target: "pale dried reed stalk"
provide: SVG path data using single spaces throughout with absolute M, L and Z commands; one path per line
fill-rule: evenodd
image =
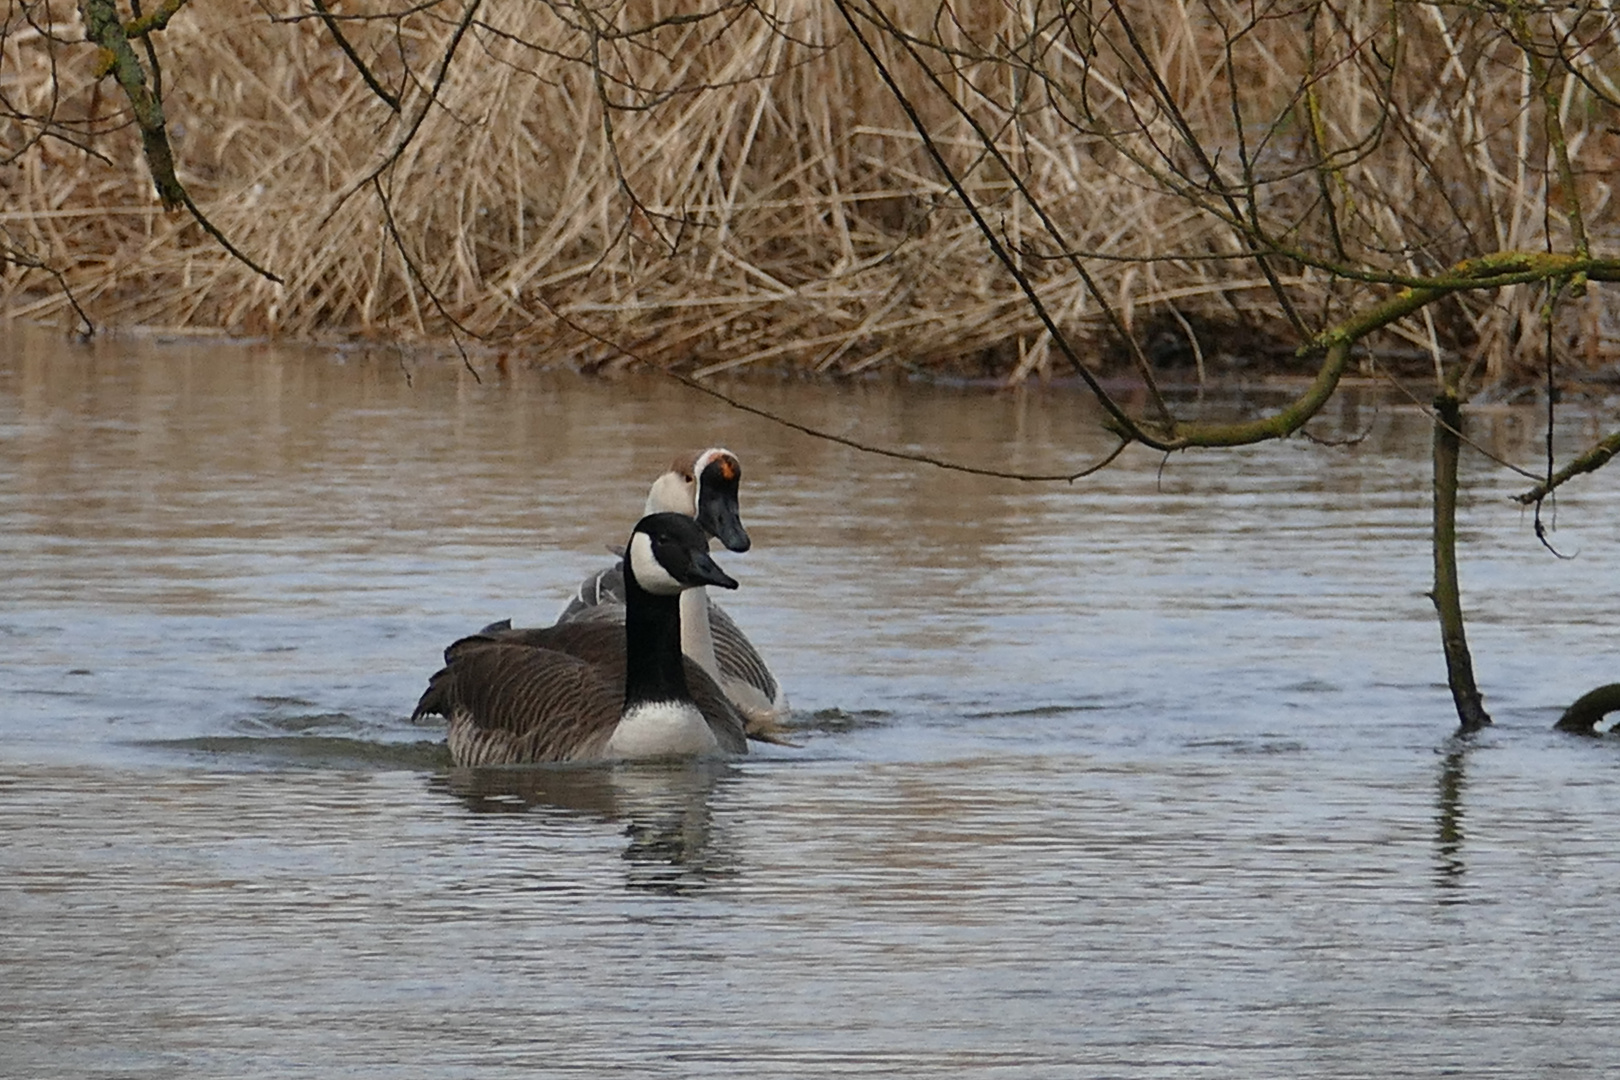
M 159 37 L 169 122 L 182 177 L 203 210 L 242 250 L 286 279 L 277 286 L 230 257 L 186 218 L 159 211 L 130 130 L 114 126 L 115 88 L 92 80 L 90 49 L 52 46 L 12 8 L 0 60 L 6 94 L 21 114 L 49 115 L 107 162 L 12 119 L 0 131 L 17 161 L 0 178 L 7 199 L 0 223 L 64 273 L 78 297 L 100 321 L 307 338 L 356 335 L 430 341 L 455 334 L 586 367 L 636 357 L 711 373 L 773 363 L 851 372 L 890 360 L 932 365 L 977 356 L 1013 379 L 1059 373 L 1047 334 L 927 156 L 921 139 L 829 3 L 791 0 L 717 8 L 686 0 L 558 6 L 486 0 L 430 104 L 441 60 L 466 8 L 446 2 L 397 16 L 379 0 L 338 5 L 343 31 L 402 107 L 397 113 L 369 89 L 322 25 L 300 7 L 213 0 L 188 6 Z M 1097 286 L 1091 291 L 969 126 L 889 36 L 872 36 L 946 158 L 1069 335 L 1095 343 L 1105 301 L 1136 325 L 1164 314 L 1246 324 L 1295 343 L 1283 296 L 1311 330 L 1384 292 L 1336 270 L 1426 274 L 1483 251 L 1569 244 L 1549 177 L 1524 56 L 1486 15 L 1457 7 L 1328 5 L 1261 18 L 1231 0 L 1122 1 L 1085 33 L 1058 27 L 1048 2 L 900 9 L 946 89 L 977 119 Z M 1431 348 L 1479 348 L 1500 374 L 1533 359 L 1537 297 L 1519 292 L 1447 303 L 1418 335 Z M 1585 169 L 1581 196 L 1595 244 L 1612 250 L 1615 140 L 1587 86 L 1567 80 L 1565 121 Z M 66 304 L 49 279 L 8 264 L 0 278 L 10 313 L 50 319 Z M 1235 215 L 1317 262 L 1274 261 L 1275 293 L 1229 217 Z M 72 4 L 58 0 L 25 9 L 69 40 L 79 34 Z M 1582 309 L 1581 328 L 1614 338 L 1614 302 L 1596 298 Z M 1387 40 L 1399 17 L 1399 66 L 1390 70 L 1369 43 Z M 1155 75 L 1180 113 L 1151 104 Z M 1118 33 L 1125 19 L 1141 34 L 1139 54 Z

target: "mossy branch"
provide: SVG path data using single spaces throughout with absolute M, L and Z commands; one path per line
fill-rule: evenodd
M 1596 471 L 1608 463 L 1620 450 L 1620 431 L 1610 435 L 1592 447 L 1547 479 L 1515 498 L 1518 503 L 1529 505 L 1540 501 L 1563 484 L 1576 476 Z
M 132 20 L 124 24 L 125 35 L 129 38 L 142 38 L 153 32 L 165 29 L 172 18 L 185 4 L 188 0 L 166 0 L 150 14 Z
M 86 27 L 87 40 L 99 46 L 95 70 L 98 78 L 111 74 L 125 93 L 141 133 L 143 152 L 163 209 L 185 208 L 202 229 L 235 258 L 265 278 L 280 285 L 283 279 L 247 257 L 203 214 L 177 176 L 160 94 L 148 85 L 147 74 L 129 41 L 134 37 L 146 37 L 151 31 L 163 28 L 186 0 L 166 0 L 154 14 L 125 24 L 119 17 L 116 0 L 80 0 L 80 11 Z M 148 52 L 155 64 L 155 53 Z
M 100 47 L 97 69 L 102 74 L 112 74 L 128 99 L 141 135 L 144 155 L 163 208 L 168 211 L 185 204 L 186 194 L 176 174 L 161 101 L 148 85 L 146 73 L 130 43 L 130 34 L 119 16 L 115 0 L 80 0 L 80 12 L 85 24 L 87 39 Z
M 1580 251 L 1575 256 L 1548 252 L 1503 252 L 1464 261 L 1447 274 L 1413 279 L 1393 297 L 1322 332 L 1300 350 L 1302 356 L 1320 352 L 1324 359 L 1310 386 L 1300 397 L 1274 414 L 1256 420 L 1232 424 L 1180 424 L 1163 405 L 1149 369 L 1142 373 L 1161 414 L 1152 420 L 1130 416 L 1102 389 L 1051 317 L 1034 286 L 1026 278 L 936 146 L 928 128 L 865 34 L 846 0 L 837 0 L 836 7 L 919 135 L 924 147 L 973 219 L 994 254 L 1018 284 L 1057 346 L 1105 409 L 1104 426 L 1124 440 L 1167 452 L 1195 447 L 1231 447 L 1286 437 L 1303 427 L 1334 394 L 1356 343 L 1362 338 L 1452 293 L 1547 281 L 1620 280 L 1620 260 L 1592 260 L 1575 212 Z M 994 140 L 922 60 L 908 37 L 874 4 L 866 14 L 892 39 L 900 44 L 974 132 L 985 152 L 1001 164 L 1054 239 L 1067 251 L 1057 227 L 1020 180 L 1017 171 L 1000 156 Z M 1251 241 L 1264 241 L 1254 252 L 1263 269 L 1268 255 L 1290 256 L 1233 207 L 1228 207 L 1233 219 L 1251 229 Z M 1072 253 L 1071 261 L 1123 338 L 1134 343 Z M 1560 134 L 1555 113 L 1549 120 L 1549 132 Z M 1206 162 L 1206 172 L 1216 175 L 1213 163 Z M 1188 129 L 1189 146 L 1199 149 Z M 1278 297 L 1286 304 L 1286 296 L 1277 285 Z
M 1231 447 L 1286 437 L 1305 425 L 1331 397 L 1345 371 L 1352 349 L 1362 338 L 1452 293 L 1569 278 L 1581 273 L 1595 280 L 1620 281 L 1620 260 L 1602 260 L 1555 253 L 1503 252 L 1461 262 L 1448 274 L 1431 278 L 1424 287 L 1406 287 L 1394 296 L 1327 329 L 1300 350 L 1302 356 L 1321 351 L 1325 356 L 1315 378 L 1303 394 L 1275 413 L 1252 421 L 1226 424 L 1183 424 L 1172 436 L 1158 437 L 1149 426 L 1139 421 L 1137 427 L 1148 436 L 1137 440 L 1160 450 L 1170 451 L 1198 447 Z M 1109 428 L 1124 436 L 1127 432 L 1109 423 Z

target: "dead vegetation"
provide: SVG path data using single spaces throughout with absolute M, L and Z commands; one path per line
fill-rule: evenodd
M 766 365 L 851 373 L 886 364 L 983 364 L 1012 380 L 1066 371 L 1048 333 L 926 151 L 919 133 L 834 4 L 808 0 L 595 2 L 192 0 L 136 49 L 160 89 L 178 176 L 206 219 L 280 284 L 233 257 L 189 215 L 160 208 L 128 109 L 68 2 L 10 0 L 0 58 L 4 305 L 14 317 L 69 319 L 76 303 L 92 322 L 287 336 L 482 341 L 538 360 L 592 367 L 636 356 L 698 374 Z M 1058 323 L 1097 362 L 1127 362 L 1101 306 L 1201 376 L 1207 359 L 1266 342 L 1275 357 L 1404 283 L 1498 251 L 1615 250 L 1614 176 L 1620 175 L 1615 19 L 1601 7 L 1318 3 L 1260 7 L 1217 0 L 847 5 L 945 159 Z M 1488 381 L 1521 378 L 1543 359 L 1542 293 L 1507 288 L 1448 298 L 1380 331 L 1375 346 L 1419 363 L 1468 354 Z M 1593 371 L 1613 362 L 1620 326 L 1614 301 L 1595 288 L 1556 307 L 1554 343 L 1566 366 Z

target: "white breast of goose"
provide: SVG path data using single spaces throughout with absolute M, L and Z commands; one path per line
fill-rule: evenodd
M 639 759 L 675 756 L 697 756 L 719 753 L 719 744 L 708 722 L 693 702 L 655 701 L 634 705 L 625 710 L 606 746 L 606 757 L 621 759 Z

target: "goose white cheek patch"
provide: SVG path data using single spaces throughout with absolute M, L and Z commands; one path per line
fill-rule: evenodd
M 685 589 L 664 567 L 657 559 L 653 551 L 651 539 L 646 533 L 638 532 L 632 538 L 629 550 L 630 569 L 637 583 L 648 592 L 661 595 L 676 595 Z

